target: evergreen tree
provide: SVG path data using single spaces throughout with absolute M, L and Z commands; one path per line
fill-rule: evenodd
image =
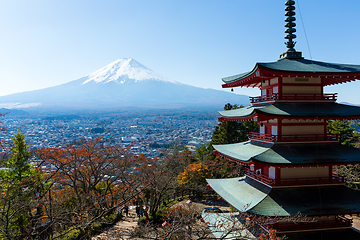
M 40 188 L 45 187 L 41 183 L 41 175 L 31 166 L 30 161 L 31 154 L 28 149 L 29 147 L 25 142 L 25 136 L 18 132 L 14 137 L 10 138 L 13 140 L 13 147 L 9 147 L 11 152 L 10 156 L 2 160 L 2 165 L 5 167 L 0 170 L 0 208 L 0 219 L 2 223 L 0 226 L 0 237 L 8 239 L 24 239 L 32 235 L 40 223 L 38 218 L 42 208 L 35 202 L 35 198 L 39 197 Z
M 215 129 L 213 133 L 212 138 L 208 146 L 202 145 L 196 149 L 196 156 L 199 161 L 203 161 L 209 168 L 209 170 L 213 177 L 218 178 L 229 177 L 233 177 L 238 176 L 242 174 L 242 167 L 234 162 L 229 162 L 228 160 L 221 158 L 217 158 L 212 154 L 214 149 L 212 145 L 223 144 L 228 144 L 242 142 L 248 140 L 248 132 L 258 132 L 258 125 L 256 122 L 252 121 L 237 122 L 233 121 L 223 121 L 218 124 Z M 243 106 L 236 104 L 232 105 L 228 103 L 224 106 L 224 110 L 230 110 L 242 108 Z
M 339 137 L 339 142 L 344 145 L 353 145 L 357 142 L 359 138 L 359 134 L 355 131 L 355 128 L 351 126 L 351 121 L 333 120 L 335 121 L 329 121 L 327 127 L 327 129 L 328 133 L 336 135 L 340 136 Z
M 223 121 L 218 124 L 213 133 L 210 145 L 212 151 L 212 145 L 223 144 L 228 144 L 242 142 L 248 140 L 248 132 L 258 132 L 258 124 L 253 121 L 235 122 L 237 121 Z M 224 110 L 230 110 L 242 108 L 245 106 L 240 105 L 227 103 L 224 107 Z

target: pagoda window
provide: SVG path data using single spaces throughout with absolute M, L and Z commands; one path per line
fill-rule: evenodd
M 278 93 L 278 86 L 277 86 L 273 88 L 273 93 L 276 94 Z
M 274 135 L 278 135 L 278 127 L 276 126 L 271 126 L 271 134 Z
M 259 128 L 259 132 L 262 134 L 265 134 L 265 125 L 262 123 L 261 123 Z
M 251 164 L 250 166 L 250 170 L 253 171 L 254 171 L 254 164 Z
M 262 94 L 261 94 L 263 97 L 266 96 L 267 92 L 266 89 L 262 89 Z
M 275 179 L 276 174 L 276 170 L 275 167 L 271 166 L 270 165 L 268 172 L 269 170 L 268 174 L 269 178 Z

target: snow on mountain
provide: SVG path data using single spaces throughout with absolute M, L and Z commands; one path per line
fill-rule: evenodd
M 139 81 L 148 80 L 150 79 L 155 80 L 176 83 L 154 72 L 146 67 L 135 60 L 131 58 L 122 58 L 124 59 L 119 59 L 96 71 L 84 77 L 88 79 L 83 82 L 83 85 L 93 81 L 97 83 L 101 83 L 104 84 L 109 82 L 124 83 L 129 79 L 135 80 L 135 82 Z
M 27 111 L 47 113 L 48 112 L 81 112 L 118 111 L 122 109 L 132 109 L 136 108 L 149 109 L 194 109 L 198 110 L 206 108 L 221 110 L 226 103 L 247 105 L 250 102 L 248 96 L 235 94 L 218 90 L 200 88 L 185 84 L 169 80 L 154 72 L 133 59 L 119 59 L 100 69 L 79 79 L 63 84 L 56 86 L 38 90 L 12 94 L 5 96 L 0 96 L 0 106 L 15 109 L 23 109 Z

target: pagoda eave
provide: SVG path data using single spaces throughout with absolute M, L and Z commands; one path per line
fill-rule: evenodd
M 307 103 L 290 103 L 277 102 L 268 104 L 250 106 L 243 108 L 231 110 L 219 111 L 220 116 L 219 120 L 224 121 L 246 121 L 250 120 L 261 121 L 275 118 L 284 119 L 294 119 L 303 120 L 307 119 L 312 120 L 321 118 L 327 120 L 355 120 L 360 119 L 360 108 L 353 106 L 335 103 L 319 103 L 315 104 Z
M 309 187 L 291 188 L 269 188 L 264 185 L 244 177 L 239 178 L 221 179 L 207 179 L 210 186 L 213 189 L 224 199 L 233 206 L 242 212 L 247 212 L 262 216 L 269 216 L 280 217 L 295 216 L 300 213 L 304 215 L 313 217 L 318 216 L 330 216 L 352 214 L 360 213 L 360 205 L 356 204 L 360 201 L 360 192 L 343 186 L 325 186 L 313 188 Z M 322 212 L 326 209 L 326 215 Z
M 360 160 L 360 149 L 335 143 L 303 144 L 293 144 L 289 145 L 260 143 L 252 141 L 248 141 L 239 143 L 219 145 L 212 145 L 218 155 L 221 155 L 230 160 L 246 165 L 256 162 L 273 166 L 281 166 L 294 165 L 295 167 L 302 166 L 325 165 L 350 165 L 357 164 Z
M 265 80 L 280 77 L 311 78 L 322 78 L 322 86 L 326 86 L 344 83 L 354 81 L 360 78 L 360 65 L 345 65 L 345 67 L 340 64 L 332 64 L 314 61 L 304 59 L 301 61 L 307 61 L 306 63 L 302 63 L 302 65 L 306 65 L 310 63 L 314 67 L 308 66 L 302 71 L 294 70 L 290 67 L 286 68 L 282 64 L 280 68 L 277 64 L 288 60 L 279 61 L 274 63 L 257 63 L 251 72 L 228 77 L 222 79 L 224 83 L 222 86 L 223 88 L 244 87 L 260 87 L 263 80 Z M 327 65 L 331 65 L 331 68 L 323 67 Z M 273 68 L 268 66 L 276 66 Z

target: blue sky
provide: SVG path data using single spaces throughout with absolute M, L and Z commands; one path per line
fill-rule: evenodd
M 0 76 L 1 82 L 0 95 L 54 86 L 77 79 L 98 69 L 119 58 L 133 58 L 154 71 L 172 80 L 205 88 L 221 89 L 221 78 L 252 70 L 256 62 L 276 61 L 281 53 L 286 50 L 284 43 L 284 0 L 112 0 L 63 0 L 59 1 L 43 0 L 0 0 Z M 359 26 L 360 20 L 358 13 L 360 1 L 356 0 L 339 1 L 311 0 L 296 0 L 297 27 L 296 49 L 303 52 L 304 57 L 311 59 L 303 28 L 304 22 L 312 59 L 321 61 L 354 64 L 360 64 Z M 360 81 L 325 88 L 327 93 L 339 92 L 339 101 L 360 104 L 360 99 L 357 95 L 360 88 Z M 260 94 L 258 89 L 246 89 L 235 88 L 236 93 L 256 96 Z M 298 6 L 300 6 L 302 22 L 300 16 Z

